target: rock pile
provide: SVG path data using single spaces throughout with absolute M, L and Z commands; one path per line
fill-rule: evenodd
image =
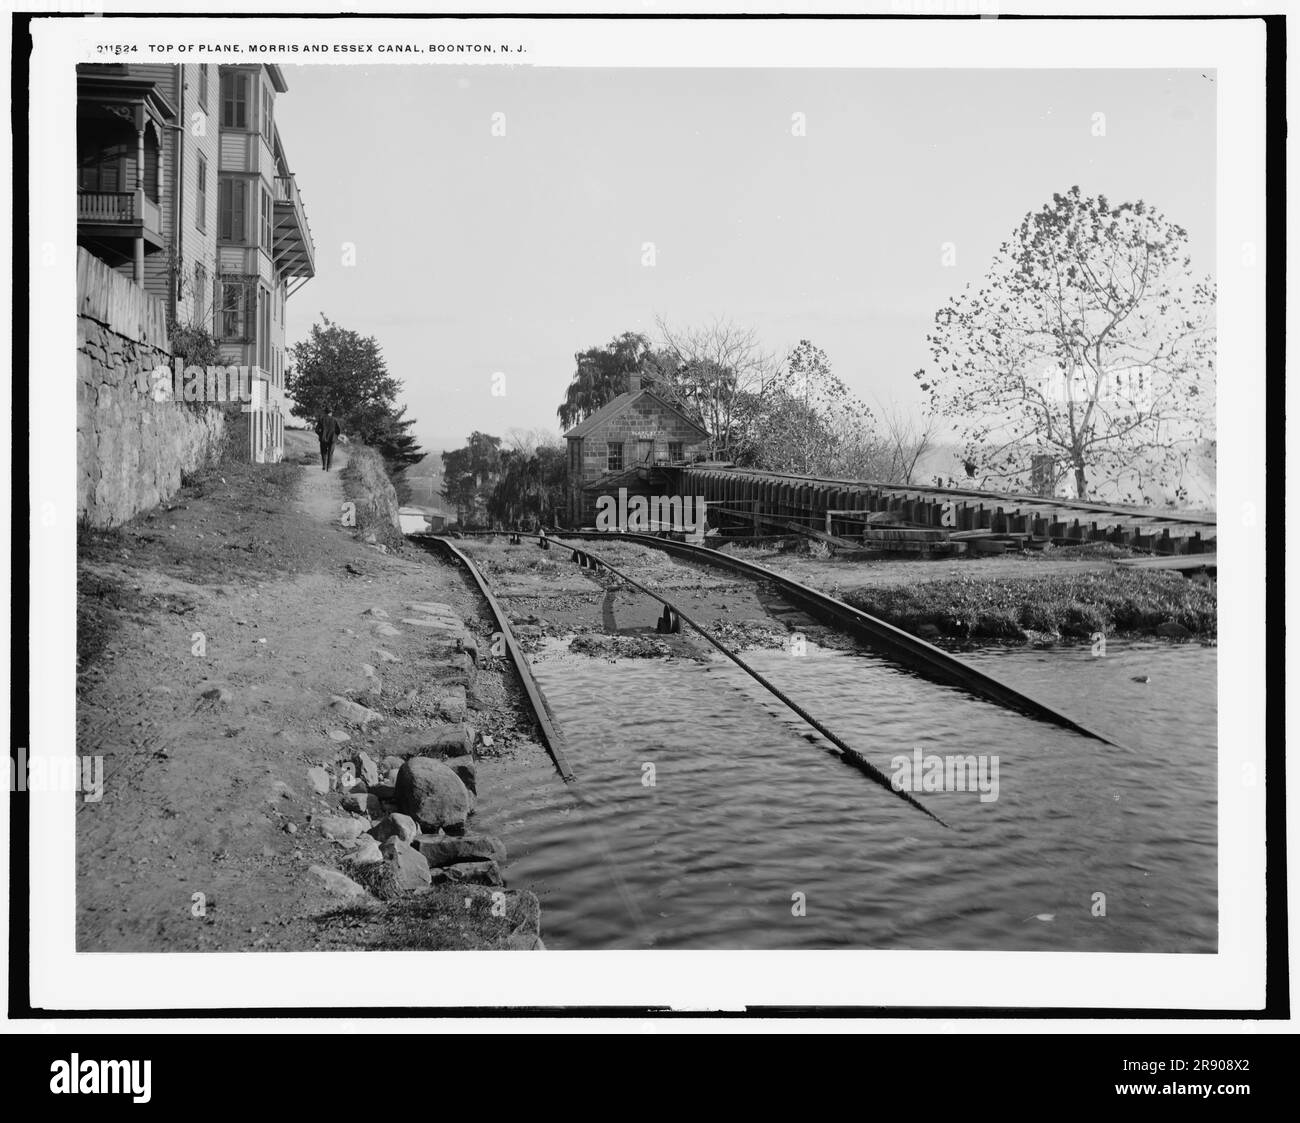
M 478 797 L 478 763 L 474 755 L 475 731 L 460 719 L 423 729 L 388 735 L 381 729 L 383 755 L 380 759 L 330 735 L 330 745 L 340 755 L 331 763 L 307 769 L 306 785 L 336 805 L 336 812 L 316 819 L 316 830 L 346 851 L 340 864 L 347 873 L 314 864 L 310 871 L 332 893 L 355 903 L 391 899 L 445 884 L 483 887 L 503 895 L 498 907 L 505 909 L 507 896 L 521 906 L 524 915 L 538 915 L 535 896 L 505 890 L 502 872 L 507 850 L 499 839 L 472 831 L 472 819 Z M 422 614 L 400 620 L 434 642 L 434 663 L 430 669 L 430 689 L 436 691 L 440 715 L 463 718 L 465 689 L 472 686 L 478 660 L 477 642 L 447 605 L 409 604 L 405 608 Z M 327 707 L 335 717 L 364 728 L 383 715 L 340 696 L 332 696 Z M 542 948 L 536 924 L 528 932 L 522 923 L 509 938 L 509 947 Z M 368 615 L 381 621 L 387 615 L 382 609 L 370 609 Z M 446 703 L 449 697 L 461 699 L 459 708 Z M 519 908 L 499 914 L 513 916 Z

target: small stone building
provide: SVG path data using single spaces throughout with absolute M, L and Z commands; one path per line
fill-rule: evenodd
M 626 488 L 628 496 L 664 495 L 672 480 L 665 466 L 690 461 L 707 448 L 708 432 L 679 409 L 650 390 L 641 388 L 638 375 L 631 375 L 627 392 L 622 393 L 565 434 L 568 452 L 567 514 L 572 528 L 594 524 L 597 499 L 603 494 L 617 495 L 618 488 Z

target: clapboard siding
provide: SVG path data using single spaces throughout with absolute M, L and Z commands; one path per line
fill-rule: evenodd
M 176 89 L 176 66 L 169 64 L 141 64 L 131 63 L 126 66 L 132 76 L 142 78 L 149 81 L 153 81 L 173 105 L 177 104 Z
M 211 329 L 213 306 L 212 280 L 217 273 L 217 246 L 219 147 L 218 119 L 214 112 L 219 95 L 219 76 L 217 65 L 194 64 L 183 66 L 186 127 L 179 135 L 182 148 L 180 237 L 183 260 L 181 283 L 183 307 L 179 314 Z M 194 114 L 202 112 L 199 102 L 200 71 L 208 70 L 209 80 L 208 110 L 201 135 L 195 135 Z M 205 223 L 201 231 L 198 222 L 198 166 L 200 154 L 207 160 Z M 205 292 L 198 292 L 195 282 L 195 264 L 203 264 L 208 281 Z

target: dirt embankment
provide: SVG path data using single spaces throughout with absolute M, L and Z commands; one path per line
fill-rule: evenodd
M 78 803 L 78 950 L 264 950 L 540 947 L 537 898 L 499 883 L 510 874 L 499 840 L 477 837 L 474 819 L 513 764 L 545 760 L 513 672 L 490 653 L 491 617 L 460 570 L 400 543 L 366 542 L 370 530 L 343 525 L 342 513 L 361 493 L 340 479 L 344 448 L 331 473 L 322 472 L 313 439 L 290 433 L 290 462 L 272 466 L 224 463 L 191 483 L 172 500 L 112 532 L 85 531 L 78 547 L 78 753 L 105 758 L 103 800 Z
M 843 600 L 865 612 L 928 639 L 976 642 L 1046 644 L 1090 639 L 1096 635 L 1213 640 L 1217 633 L 1217 584 L 1203 575 L 1188 577 L 1173 571 L 1124 569 L 1114 563 L 1133 552 L 1103 544 L 991 556 L 924 559 L 863 559 L 810 556 L 806 550 L 727 546 L 727 551 Z

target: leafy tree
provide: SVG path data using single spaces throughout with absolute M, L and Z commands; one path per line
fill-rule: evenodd
M 554 438 L 535 447 L 517 447 L 503 450 L 500 475 L 487 502 L 487 512 L 494 522 L 510 528 L 520 524 L 532 527 L 554 521 L 554 512 L 563 507 L 567 462 L 564 448 Z
M 1213 429 L 1215 289 L 1210 279 L 1193 276 L 1185 231 L 1142 202 L 1113 205 L 1103 196 L 1087 197 L 1075 186 L 1026 218 L 1000 250 L 978 290 L 952 298 L 936 315 L 930 342 L 933 367 L 915 374 L 930 397 L 931 414 L 956 421 L 967 458 L 987 477 L 1024 481 L 1051 464 L 1057 480 L 1072 475 L 1076 496 L 1086 499 L 1102 482 L 1117 487 L 1128 500 L 1151 488 L 1172 486 L 1175 497 L 1185 496 L 1180 480 L 1189 460 Z
M 286 375 L 286 393 L 294 401 L 293 415 L 315 419 L 331 408 L 345 431 L 376 447 L 394 472 L 419 461 L 423 455 L 409 431 L 416 422 L 405 417 L 405 407 L 398 407 L 395 401 L 403 383 L 389 375 L 380 346 L 374 337 L 363 337 L 322 316 L 322 323 L 313 325 L 307 338 L 291 348 L 293 362 Z
M 395 472 L 420 462 L 425 454 L 409 431 L 415 425 L 415 420 L 405 418 L 406 406 L 395 408 L 376 405 L 371 405 L 354 411 L 348 415 L 348 422 L 365 443 L 376 448 Z
M 875 461 L 866 452 L 876 447 L 873 418 L 869 409 L 854 396 L 845 383 L 834 373 L 826 353 L 806 338 L 790 351 L 782 368 L 777 372 L 761 397 L 753 397 L 746 411 L 747 457 L 750 464 L 769 470 L 816 474 L 859 474 L 865 465 Z
M 576 368 L 557 413 L 561 426 L 567 430 L 594 413 L 627 389 L 627 375 L 642 372 L 653 351 L 648 337 L 638 333 L 626 332 L 602 347 L 593 347 L 575 354 Z
M 502 463 L 501 438 L 475 431 L 470 437 L 466 446 L 460 449 L 443 452 L 444 477 L 443 494 L 456 509 L 457 521 L 466 526 L 482 522 L 487 518 L 486 501 L 499 475 Z

